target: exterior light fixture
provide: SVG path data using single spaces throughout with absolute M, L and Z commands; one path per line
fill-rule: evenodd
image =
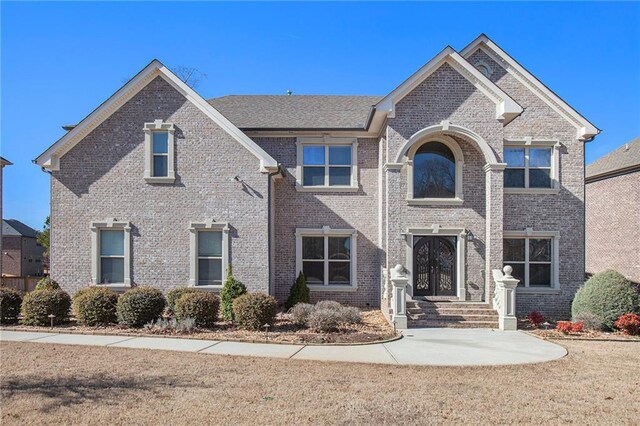
M 466 239 L 469 243 L 470 242 L 474 241 L 475 237 L 473 233 L 469 230 L 466 235 Z

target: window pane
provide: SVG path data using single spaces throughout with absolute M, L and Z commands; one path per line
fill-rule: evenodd
M 164 177 L 168 175 L 168 157 L 165 155 L 154 155 L 153 160 L 153 176 L 158 177 Z
M 329 262 L 329 284 L 344 285 L 350 283 L 350 262 Z
M 504 151 L 505 162 L 507 163 L 507 167 L 525 167 L 525 148 L 506 148 Z
M 303 146 L 303 165 L 325 165 L 325 146 Z
M 419 148 L 414 157 L 413 173 L 414 185 L 414 198 L 455 198 L 455 160 L 452 152 L 447 146 L 441 143 L 433 142 L 425 144 Z
M 347 185 L 345 186 L 351 185 L 351 167 L 329 167 L 329 185 Z
M 551 261 L 551 239 L 529 239 L 529 261 Z
M 529 277 L 530 280 L 529 285 L 530 287 L 537 286 L 545 286 L 549 287 L 551 284 L 551 264 L 530 264 Z
M 324 167 L 303 167 L 303 186 L 321 186 L 325 184 L 325 171 Z
M 303 259 L 324 259 L 324 237 L 303 237 L 302 240 L 303 247 L 302 248 L 302 253 Z
M 198 259 L 198 285 L 211 285 L 220 284 L 222 280 L 222 259 Z
M 303 272 L 305 276 L 307 282 L 311 284 L 324 284 L 324 262 L 312 261 L 304 261 L 303 264 Z
M 104 256 L 124 256 L 124 230 L 100 230 L 100 254 Z
M 504 186 L 507 188 L 523 188 L 525 183 L 524 180 L 524 169 L 505 169 L 504 174 Z
M 222 257 L 222 232 L 202 231 L 198 231 L 198 256 L 205 256 Z
M 153 154 L 162 153 L 168 153 L 168 132 L 153 132 Z
M 503 254 L 505 262 L 512 261 L 525 261 L 525 239 L 513 239 L 509 238 L 503 240 Z
M 351 237 L 329 237 L 329 259 L 336 260 L 346 260 L 350 259 L 350 245 Z
M 351 146 L 329 146 L 329 165 L 351 165 Z
M 124 283 L 124 258 L 101 258 L 100 273 L 100 283 L 106 284 L 113 283 Z
M 506 266 L 511 266 L 513 270 L 512 272 L 512 276 L 517 279 L 519 280 L 518 286 L 525 286 L 524 279 L 525 279 L 524 274 L 524 268 L 525 266 L 522 262 L 521 264 L 515 263 L 511 263 L 507 262 L 503 265 Z
M 551 167 L 551 149 L 547 148 L 530 148 L 529 151 L 529 167 Z
M 550 170 L 548 169 L 529 169 L 529 188 L 551 188 Z

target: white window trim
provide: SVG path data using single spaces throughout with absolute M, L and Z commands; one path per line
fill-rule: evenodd
M 296 145 L 297 152 L 296 183 L 296 190 L 300 192 L 358 192 L 358 162 L 357 153 L 358 143 L 357 138 L 337 138 L 326 136 L 319 138 L 297 138 Z M 350 185 L 344 185 L 340 186 L 336 185 L 328 186 L 328 181 L 329 177 L 328 172 L 329 163 L 328 155 L 325 153 L 325 185 L 311 186 L 304 186 L 303 181 L 303 169 L 304 165 L 303 152 L 303 147 L 310 146 L 352 146 L 351 171 L 351 181 Z
M 414 144 L 407 152 L 407 160 L 405 161 L 407 165 L 407 203 L 410 205 L 462 205 L 464 201 L 463 188 L 463 178 L 464 158 L 462 150 L 453 138 L 446 136 L 434 136 Z M 418 149 L 424 145 L 431 142 L 439 142 L 445 145 L 452 151 L 455 161 L 455 198 L 414 198 L 414 173 L 413 160 Z
M 214 290 L 221 289 L 226 279 L 227 271 L 229 263 L 229 224 L 225 222 L 215 222 L 212 218 L 211 220 L 200 222 L 191 222 L 189 227 L 190 237 L 190 272 L 189 287 L 195 287 L 199 289 L 209 289 Z M 198 285 L 198 231 L 217 231 L 222 232 L 222 281 L 220 285 Z
M 175 149 L 174 136 L 175 128 L 172 123 L 163 122 L 163 120 L 158 119 L 151 123 L 144 123 L 145 143 L 145 161 L 144 178 L 147 183 L 175 183 Z M 153 176 L 153 131 L 168 131 L 168 140 L 167 177 L 159 177 Z
M 96 286 L 114 288 L 127 288 L 131 287 L 131 226 L 129 222 L 117 221 L 113 218 L 108 218 L 103 221 L 97 222 L 92 222 L 90 226 L 91 234 L 92 265 L 91 266 L 91 284 Z M 124 283 L 114 283 L 104 284 L 100 283 L 100 230 L 119 230 L 124 230 Z
M 357 290 L 357 231 L 353 229 L 333 229 L 327 226 L 320 228 L 296 228 L 295 236 L 296 238 L 296 277 L 302 270 L 302 238 L 305 237 L 351 237 L 350 248 L 350 267 L 351 285 L 328 285 L 328 272 L 325 268 L 325 285 L 315 284 L 307 285 L 311 291 L 353 291 Z M 325 267 L 327 267 L 328 249 L 327 239 L 325 238 L 324 253 Z
M 510 188 L 504 187 L 504 193 L 515 194 L 558 194 L 560 190 L 559 168 L 560 150 L 560 142 L 556 140 L 535 139 L 531 137 L 524 138 L 515 140 L 511 139 L 504 139 L 504 148 L 522 148 L 526 149 L 533 148 L 551 148 L 551 168 L 550 172 L 551 184 L 551 188 L 529 188 L 528 183 L 529 177 L 528 168 L 525 168 L 525 188 Z M 525 165 L 526 163 L 526 152 L 525 154 Z
M 527 238 L 525 239 L 547 238 L 551 239 L 551 287 L 528 287 L 526 282 L 521 286 L 517 286 L 516 292 L 523 294 L 529 293 L 542 294 L 557 294 L 560 292 L 559 275 L 559 251 L 560 233 L 556 231 L 534 231 L 531 227 L 521 231 L 504 231 L 503 236 L 504 239 L 513 238 Z M 528 241 L 525 245 L 525 253 L 529 250 Z M 525 277 L 528 277 L 528 268 L 525 267 Z M 508 265 L 508 260 L 502 262 Z M 529 257 L 525 254 L 525 260 Z

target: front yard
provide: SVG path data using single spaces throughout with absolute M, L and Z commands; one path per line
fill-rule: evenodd
M 222 424 L 333 424 L 518 423 L 635 424 L 640 416 L 637 394 L 640 383 L 640 344 L 632 342 L 606 342 L 562 341 L 570 355 L 560 360 L 545 364 L 499 367 L 408 367 L 232 357 L 158 351 L 27 343 L 2 343 L 0 375 L 2 394 L 2 424 Z

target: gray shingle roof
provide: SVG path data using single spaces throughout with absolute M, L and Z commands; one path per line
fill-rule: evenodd
M 25 224 L 17 220 L 11 219 L 3 219 L 2 224 L 2 232 L 3 236 L 6 235 L 22 236 L 34 238 L 37 236 L 37 231 Z
M 217 98 L 209 99 L 208 102 L 235 125 L 241 129 L 365 129 L 373 106 L 383 97 L 377 96 L 297 95 L 232 95 Z
M 587 165 L 586 170 L 586 177 L 588 178 L 619 170 L 625 169 L 631 167 L 640 165 L 640 136 L 632 141 L 624 145 L 619 148 Z

